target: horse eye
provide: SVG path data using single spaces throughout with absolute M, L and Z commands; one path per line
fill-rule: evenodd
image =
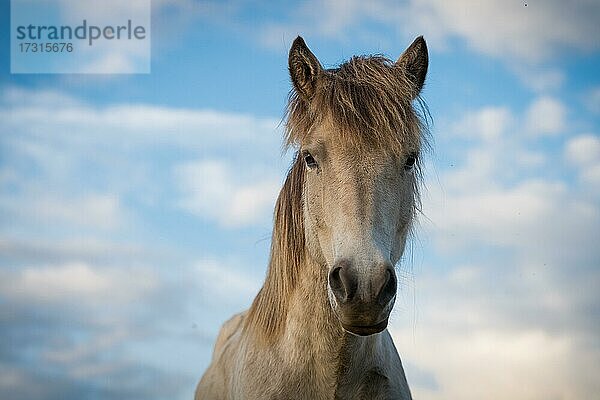
M 417 155 L 416 154 L 412 154 L 408 156 L 405 162 L 404 169 L 408 171 L 413 169 L 416 163 L 417 159 Z
M 312 155 L 308 152 L 304 151 L 306 152 L 303 152 L 303 157 L 306 165 L 309 169 L 313 169 L 317 167 L 318 167 L 318 165 L 316 161 Z

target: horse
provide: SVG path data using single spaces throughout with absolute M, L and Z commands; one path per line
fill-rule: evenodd
M 395 62 L 380 55 L 355 56 L 335 68 L 325 69 L 299 35 L 290 48 L 288 62 L 292 85 L 286 113 L 284 142 L 296 149 L 295 156 L 276 203 L 268 269 L 264 283 L 249 309 L 234 316 L 223 324 L 217 338 L 211 362 L 198 384 L 195 400 L 296 399 L 412 399 L 400 358 L 387 328 L 390 313 L 396 298 L 398 282 L 394 268 L 400 260 L 420 208 L 418 188 L 421 181 L 420 153 L 426 146 L 426 123 L 423 118 L 421 93 L 429 64 L 426 42 L 420 35 Z

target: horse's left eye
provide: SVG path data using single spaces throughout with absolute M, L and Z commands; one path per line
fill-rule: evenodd
M 312 155 L 308 152 L 306 151 L 304 152 L 303 153 L 303 157 L 306 165 L 309 169 L 313 169 L 317 167 L 318 165 L 316 161 Z
M 413 169 L 416 163 L 417 159 L 417 155 L 416 154 L 412 154 L 408 156 L 405 162 L 404 169 L 408 171 Z

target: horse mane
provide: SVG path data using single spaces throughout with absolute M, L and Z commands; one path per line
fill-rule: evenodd
M 305 169 L 302 157 L 297 155 L 284 183 L 275 206 L 274 217 L 274 224 L 271 247 L 271 253 L 267 275 L 263 286 L 254 300 L 248 312 L 245 327 L 252 326 L 262 327 L 262 334 L 267 338 L 272 338 L 281 332 L 286 320 L 288 300 L 297 280 L 300 268 L 305 262 L 305 241 L 302 196 Z
M 405 71 L 384 56 L 355 56 L 337 68 L 321 71 L 316 91 L 309 100 L 293 90 L 290 94 L 286 115 L 285 138 L 286 146 L 300 146 L 310 134 L 314 126 L 328 119 L 336 128 L 332 133 L 340 144 L 352 146 L 359 152 L 364 148 L 377 149 L 399 156 L 418 151 L 426 142 L 422 133 L 427 130 L 421 116 L 413 107 L 412 101 L 416 98 L 426 111 L 426 107 L 418 96 L 417 89 Z M 245 320 L 244 329 L 258 327 L 263 338 L 270 340 L 282 332 L 286 321 L 289 297 L 298 280 L 299 271 L 306 262 L 306 250 L 302 196 L 304 184 L 305 167 L 301 155 L 297 154 L 288 174 L 275 206 L 270 260 L 267 275 L 263 286 L 252 303 Z M 415 192 L 418 199 L 418 184 L 415 184 Z

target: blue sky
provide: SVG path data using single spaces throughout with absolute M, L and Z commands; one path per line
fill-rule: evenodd
M 406 367 L 415 399 L 592 399 L 600 390 L 600 291 L 600 251 L 597 245 L 600 229 L 600 9 L 598 2 L 528 1 L 315 1 L 260 4 L 253 2 L 153 1 L 151 74 L 144 75 L 10 75 L 9 2 L 1 1 L 0 66 L 0 397 L 15 399 L 188 399 L 208 362 L 219 325 L 232 314 L 248 306 L 263 280 L 268 255 L 272 206 L 292 155 L 281 153 L 281 122 L 290 85 L 287 70 L 287 51 L 294 37 L 300 33 L 323 64 L 331 67 L 355 54 L 382 53 L 394 59 L 421 33 L 430 47 L 430 69 L 423 95 L 432 115 L 432 151 L 425 156 L 426 175 L 422 215 L 417 233 L 398 269 L 402 281 L 390 329 Z

